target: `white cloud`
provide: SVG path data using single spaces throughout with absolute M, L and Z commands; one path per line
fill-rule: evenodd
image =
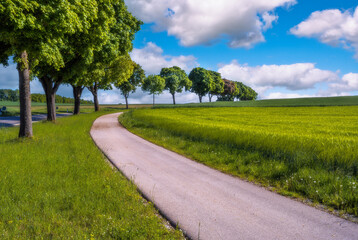
M 7 67 L 2 67 L 4 66 L 0 65 L 0 88 L 3 89 L 18 89 L 19 83 L 18 70 L 17 72 L 16 66 L 15 64 L 11 64 Z
M 330 71 L 318 69 L 313 63 L 299 63 L 288 65 L 265 65 L 253 67 L 239 64 L 235 59 L 230 64 L 222 66 L 218 71 L 222 74 L 223 77 L 236 81 L 239 81 L 254 88 L 262 97 L 266 91 L 275 87 L 283 87 L 289 90 L 298 90 L 313 89 L 317 83 L 338 81 L 339 77 L 337 73 Z
M 297 93 L 286 93 L 278 92 L 274 92 L 269 94 L 264 98 L 269 99 L 279 99 L 296 98 L 303 98 L 312 97 L 316 97 L 316 95 L 301 94 Z
M 177 37 L 182 45 L 187 46 L 191 46 L 203 44 L 210 44 L 221 39 L 227 39 L 229 46 L 235 48 L 240 47 L 244 47 L 248 48 L 264 40 L 263 32 L 272 26 L 272 22 L 276 21 L 278 17 L 273 14 L 274 10 L 279 7 L 286 7 L 295 4 L 297 0 L 204 0 L 125 0 L 130 11 L 137 17 L 146 23 L 154 23 L 155 30 L 162 31 L 167 31 L 169 35 Z
M 146 74 L 159 74 L 163 67 L 168 67 L 177 66 L 181 68 L 187 72 L 191 71 L 191 69 L 200 65 L 196 61 L 197 59 L 192 55 L 186 56 L 180 55 L 182 56 L 177 56 L 163 55 L 163 49 L 162 49 L 154 43 L 150 42 L 142 49 L 133 49 L 131 56 L 132 60 L 136 62 L 141 65 L 146 72 Z
M 342 80 L 336 83 L 331 84 L 330 87 L 331 90 L 337 93 L 343 92 L 347 92 L 358 91 L 358 74 L 356 73 L 347 73 L 349 74 L 345 74 L 342 78 Z
M 352 14 L 350 11 L 341 12 L 340 10 L 336 9 L 320 11 L 313 12 L 308 19 L 302 22 L 290 30 L 292 34 L 293 34 L 299 37 L 307 37 L 316 38 L 323 43 L 328 44 L 334 46 L 341 46 L 345 48 L 353 48 L 356 53 L 355 57 L 358 58 L 358 6 Z

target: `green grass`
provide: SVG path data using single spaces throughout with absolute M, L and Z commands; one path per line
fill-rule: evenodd
M 0 101 L 0 108 L 4 106 L 8 107 L 7 108 L 7 112 L 3 115 L 1 116 L 19 116 L 20 113 L 19 102 L 10 102 Z M 42 114 L 46 114 L 47 110 L 46 103 L 36 103 L 32 102 L 32 113 L 33 115 Z M 74 104 L 61 104 L 56 104 L 57 108 L 58 106 L 57 113 L 67 113 L 67 110 L 72 113 L 74 106 Z M 94 111 L 94 105 L 92 104 L 81 104 L 81 113 L 90 113 Z M 105 105 L 100 105 L 101 108 L 108 109 L 125 109 L 125 105 L 121 104 L 120 105 L 112 104 L 107 104 Z M 128 106 L 130 107 L 128 108 L 144 108 L 149 107 L 152 105 L 138 104 L 133 104 Z
M 317 203 L 322 203 L 332 208 L 358 216 L 358 130 L 357 126 L 358 118 L 358 106 L 344 107 L 299 107 L 293 108 L 285 107 L 259 108 L 181 108 L 173 109 L 137 110 L 124 114 L 120 120 L 128 129 L 156 143 L 183 154 L 219 170 L 273 187 L 283 194 L 307 198 Z
M 89 134 L 90 127 L 95 119 L 106 112 L 100 112 L 59 119 L 57 124 L 47 123 L 37 123 L 33 125 L 35 138 L 31 140 L 17 140 L 18 128 L 0 128 L 0 164 L 1 168 L 0 181 L 0 239 L 176 239 L 181 238 L 181 232 L 167 229 L 151 203 L 144 201 L 134 185 L 116 170 L 112 169 L 104 157 L 94 144 Z
M 311 98 L 306 98 L 284 99 L 273 99 L 265 100 L 249 101 L 227 102 L 216 102 L 208 103 L 210 102 L 202 103 L 181 104 L 173 106 L 169 104 L 163 105 L 157 105 L 156 108 L 175 107 L 287 107 L 310 106 L 351 106 L 358 105 L 358 96 L 346 96 L 344 97 L 333 97 Z

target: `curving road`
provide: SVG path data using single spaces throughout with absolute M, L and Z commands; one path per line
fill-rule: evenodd
M 102 116 L 95 121 L 91 130 L 91 136 L 97 145 L 117 168 L 128 178 L 136 184 L 145 197 L 152 201 L 164 216 L 183 230 L 187 236 L 193 239 L 246 239 L 286 239 L 290 240 L 299 239 L 305 239 L 326 240 L 330 239 L 345 240 L 358 240 L 358 225 L 301 203 L 279 195 L 252 184 L 230 176 L 217 171 L 153 144 L 129 132 L 118 123 L 119 113 Z

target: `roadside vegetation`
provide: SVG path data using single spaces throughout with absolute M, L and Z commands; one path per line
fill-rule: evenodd
M 231 108 L 189 108 L 157 109 L 153 110 L 145 109 L 132 111 L 121 116 L 120 120 L 129 130 L 158 144 L 178 152 L 198 161 L 225 172 L 259 182 L 265 185 L 274 187 L 277 191 L 286 195 L 308 198 L 314 202 L 358 216 L 358 130 L 356 126 L 358 119 L 358 106 L 344 107 L 311 107 Z
M 33 124 L 36 137 L 32 139 L 17 139 L 18 128 L 0 128 L 0 164 L 2 170 L 0 176 L 0 239 L 180 239 L 182 234 L 178 231 L 168 230 L 158 215 L 152 204 L 145 201 L 137 191 L 135 186 L 116 170 L 112 168 L 101 153 L 95 146 L 89 134 L 92 123 L 99 116 L 113 111 L 106 111 L 59 119 L 56 124 L 46 122 Z

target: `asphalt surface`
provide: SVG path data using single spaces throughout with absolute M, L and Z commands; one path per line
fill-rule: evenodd
M 14 116 L 16 117 L 0 117 L 0 128 L 3 127 L 11 127 L 18 126 L 20 123 L 20 117 L 18 116 Z M 32 121 L 35 122 L 42 121 L 47 119 L 47 115 L 45 114 L 41 114 L 39 115 L 33 115 L 32 117 Z M 63 114 L 56 114 L 57 117 L 63 117 L 68 116 L 73 114 L 69 114 L 65 113 Z
M 301 203 L 274 193 L 255 185 L 217 171 L 153 144 L 129 132 L 118 124 L 118 114 L 111 114 L 100 117 L 95 121 L 91 130 L 91 136 L 97 145 L 111 161 L 126 177 L 134 182 L 145 197 L 154 203 L 159 210 L 167 219 L 181 228 L 187 236 L 193 239 L 242 239 L 246 240 L 253 239 L 285 239 L 290 240 L 299 239 L 326 240 L 330 239 L 349 240 L 358 240 L 358 225 Z

